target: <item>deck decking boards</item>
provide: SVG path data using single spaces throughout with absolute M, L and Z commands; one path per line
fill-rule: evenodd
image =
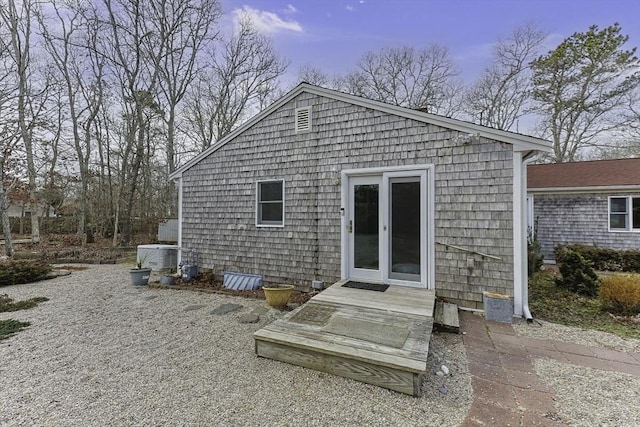
M 433 325 L 434 292 L 430 290 L 391 286 L 385 293 L 340 287 L 342 282 L 338 282 L 286 316 L 266 326 L 254 334 L 257 355 L 354 379 L 416 396 L 420 395 L 421 378 L 425 371 L 430 337 Z

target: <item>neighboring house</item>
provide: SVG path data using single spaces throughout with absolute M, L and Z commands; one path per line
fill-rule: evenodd
M 28 188 L 26 183 L 20 182 L 14 183 L 8 180 L 4 183 L 6 188 L 12 188 L 8 192 L 8 204 L 7 213 L 10 218 L 30 218 L 32 213 L 30 203 L 28 199 Z M 55 211 L 54 207 L 39 205 L 40 216 L 45 216 L 47 213 L 47 208 L 49 211 L 49 216 L 55 216 Z
M 576 243 L 618 249 L 640 249 L 640 158 L 532 165 L 528 165 L 529 225 L 537 223 L 537 233 L 545 258 L 554 259 L 554 247 L 559 244 Z
M 526 164 L 540 151 L 550 151 L 550 144 L 544 140 L 412 110 L 302 83 L 274 104 L 174 172 L 170 178 L 178 181 L 179 195 L 178 243 L 183 257 L 197 250 L 200 267 L 212 269 L 218 276 L 225 270 L 264 275 L 265 282 L 310 286 L 313 279 L 328 286 L 342 278 L 435 289 L 437 295 L 464 307 L 483 309 L 483 290 L 514 296 L 515 313 L 521 316 L 526 309 Z
M 7 210 L 9 218 L 10 217 L 30 217 L 30 211 L 28 206 L 23 206 L 23 205 L 10 202 L 10 203 Z
M 9 217 L 14 217 L 18 218 L 20 217 L 31 218 L 31 212 L 30 207 L 28 203 L 14 202 L 10 200 L 10 203 L 7 211 Z M 55 210 L 51 207 L 49 207 L 49 216 L 55 216 Z M 40 213 L 41 217 L 46 215 L 46 209 L 42 208 L 42 210 Z

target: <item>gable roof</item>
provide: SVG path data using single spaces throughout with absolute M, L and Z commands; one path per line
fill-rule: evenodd
M 182 173 L 190 168 L 201 160 L 217 150 L 246 130 L 276 110 L 302 93 L 309 93 L 344 102 L 430 124 L 502 142 L 513 144 L 520 151 L 526 151 L 537 150 L 551 152 L 552 148 L 551 143 L 545 140 L 530 136 L 491 128 L 460 120 L 423 112 L 416 110 L 384 103 L 303 82 L 288 93 L 226 136 L 170 174 L 169 178 L 174 179 L 180 177 Z
M 529 165 L 527 171 L 527 181 L 529 190 L 542 189 L 568 190 L 580 188 L 584 189 L 596 187 L 612 187 L 635 186 L 640 187 L 640 158 L 604 160 L 577 162 Z

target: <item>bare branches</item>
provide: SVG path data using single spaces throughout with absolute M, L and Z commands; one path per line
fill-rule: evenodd
M 264 101 L 272 93 L 277 90 L 277 80 L 284 72 L 288 64 L 277 54 L 269 39 L 259 33 L 252 24 L 248 16 L 244 16 L 239 23 L 238 27 L 232 35 L 221 40 L 218 51 L 211 52 L 211 65 L 205 69 L 196 84 L 187 104 L 187 119 L 196 136 L 199 146 L 203 150 L 227 134 L 249 113 L 255 113 L 256 104 Z
M 147 20 L 151 36 L 144 40 L 154 66 L 159 71 L 159 94 L 167 109 L 163 117 L 167 130 L 166 159 L 170 173 L 176 166 L 175 155 L 177 108 L 183 99 L 188 89 L 201 70 L 198 66 L 198 58 L 206 47 L 210 46 L 217 35 L 212 26 L 219 20 L 221 13 L 219 3 L 215 0 L 201 0 L 197 1 L 187 0 L 168 2 L 160 0 L 151 2 L 150 7 L 152 14 Z M 158 49 L 157 46 L 165 46 L 164 50 Z
M 510 130 L 521 116 L 527 112 L 526 106 L 531 99 L 531 75 L 529 64 L 536 56 L 546 36 L 546 32 L 542 31 L 534 23 L 528 23 L 515 29 L 510 37 L 498 41 L 494 47 L 491 65 L 484 69 L 479 79 L 466 91 L 464 108 L 474 122 L 499 129 Z
M 452 115 L 456 113 L 455 103 L 451 103 L 458 96 L 461 86 L 457 78 L 459 73 L 449 55 L 448 48 L 435 44 L 420 50 L 409 47 L 383 49 L 378 52 L 370 52 L 364 55 L 357 64 L 358 70 L 346 76 L 347 91 L 360 96 L 396 105 L 419 109 L 427 112 L 448 115 Z

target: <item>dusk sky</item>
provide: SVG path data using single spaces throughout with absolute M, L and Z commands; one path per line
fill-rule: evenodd
M 498 38 L 509 36 L 515 27 L 531 20 L 549 33 L 545 52 L 575 32 L 584 32 L 593 24 L 603 28 L 618 22 L 622 27 L 622 32 L 630 37 L 627 48 L 640 46 L 640 0 L 368 0 L 222 0 L 227 20 L 231 20 L 238 9 L 245 9 L 251 13 L 257 26 L 272 37 L 279 52 L 291 61 L 288 76 L 293 79 L 301 65 L 313 65 L 329 73 L 344 73 L 354 68 L 355 63 L 365 52 L 386 47 L 412 46 L 418 48 L 437 43 L 447 47 L 467 83 L 473 81 L 486 64 L 491 52 L 491 47 Z

